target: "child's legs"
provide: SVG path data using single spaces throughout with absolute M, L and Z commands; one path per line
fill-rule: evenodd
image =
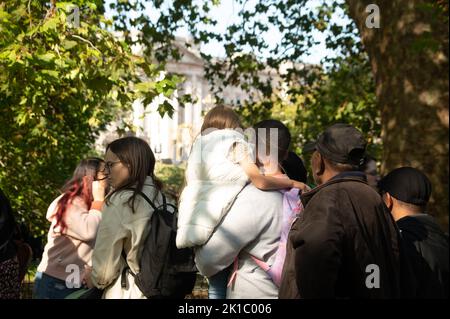
M 208 278 L 209 283 L 208 294 L 208 298 L 211 299 L 226 299 L 227 286 L 228 280 L 230 273 L 230 268 L 226 268 L 215 275 Z

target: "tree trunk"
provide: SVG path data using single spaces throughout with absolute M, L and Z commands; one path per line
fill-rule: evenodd
M 363 44 L 368 53 L 376 82 L 377 102 L 381 110 L 382 124 L 382 135 L 384 152 L 382 162 L 382 175 L 399 166 L 411 166 L 422 170 L 431 180 L 433 187 L 432 197 L 428 209 L 429 214 L 435 215 L 443 228 L 448 231 L 449 199 L 448 201 L 449 154 L 448 135 L 449 131 L 448 68 L 448 42 L 449 38 L 448 19 L 448 1 L 388 0 L 347 0 L 350 15 L 357 24 Z M 380 19 L 379 28 L 367 28 L 366 19 L 370 14 L 365 8 L 372 3 L 379 7 Z

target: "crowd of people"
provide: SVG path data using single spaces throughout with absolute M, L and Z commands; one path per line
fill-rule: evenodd
M 399 167 L 380 179 L 369 173 L 373 161 L 366 152 L 366 142 L 362 133 L 351 125 L 335 124 L 323 131 L 316 140 L 304 146 L 304 153 L 311 153 L 311 168 L 313 183 L 307 184 L 307 170 L 302 161 L 291 149 L 291 135 L 288 128 L 280 121 L 269 119 L 258 123 L 245 131 L 237 114 L 230 107 L 218 106 L 208 112 L 188 158 L 184 186 L 177 202 L 172 203 L 178 207 L 175 243 L 177 249 L 192 249 L 197 271 L 209 280 L 209 299 L 258 298 L 448 298 L 448 234 L 441 229 L 426 209 L 433 189 L 430 181 L 420 170 L 410 167 Z M 97 298 L 142 299 L 147 297 L 138 284 L 142 266 L 141 260 L 147 236 L 154 236 L 159 231 L 151 220 L 159 206 L 165 204 L 164 187 L 155 174 L 155 156 L 146 141 L 130 136 L 115 140 L 107 146 L 104 158 L 88 158 L 81 161 L 57 198 L 49 206 L 46 216 L 50 226 L 44 251 L 35 277 L 33 297 L 39 299 L 71 298 L 79 292 L 96 291 Z M 0 191 L 0 298 L 18 298 L 20 285 L 19 243 L 14 238 L 17 229 L 8 199 Z

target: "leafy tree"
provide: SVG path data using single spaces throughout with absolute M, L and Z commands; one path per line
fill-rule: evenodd
M 158 163 L 155 167 L 155 174 L 158 178 L 162 180 L 164 185 L 164 192 L 172 198 L 176 203 L 178 200 L 185 182 L 185 169 L 184 165 L 178 165 Z
M 189 30 L 196 43 L 222 42 L 226 52 L 224 59 L 216 59 L 205 53 L 202 57 L 207 61 L 205 74 L 219 103 L 222 98 L 221 93 L 224 87 L 232 85 L 257 94 L 250 94 L 247 113 L 257 115 L 271 114 L 270 109 L 281 102 L 274 94 L 275 85 L 271 76 L 260 76 L 267 66 L 277 70 L 287 62 L 293 63 L 280 76 L 281 82 L 290 83 L 303 79 L 297 89 L 290 92 L 292 99 L 310 97 L 303 92 L 321 83 L 323 74 L 301 67 L 301 59 L 314 44 L 313 32 L 325 32 L 327 36 L 327 47 L 335 50 L 337 54 L 324 60 L 325 64 L 344 67 L 340 74 L 351 74 L 344 69 L 353 66 L 352 59 L 369 58 L 374 91 L 368 91 L 366 74 L 350 91 L 337 78 L 334 87 L 353 94 L 364 91 L 362 98 L 349 95 L 343 100 L 339 93 L 334 99 L 331 91 L 323 97 L 314 94 L 317 108 L 313 108 L 314 102 L 300 111 L 299 117 L 310 114 L 308 120 L 317 115 L 318 123 L 325 125 L 334 120 L 350 120 L 365 131 L 375 141 L 378 134 L 373 134 L 381 126 L 382 148 L 382 174 L 398 166 L 411 165 L 424 171 L 431 178 L 434 188 L 429 210 L 438 216 L 444 226 L 448 225 L 448 33 L 448 1 L 406 0 L 389 0 L 365 1 L 349 0 L 317 1 L 317 8 L 309 9 L 308 0 L 260 0 L 251 5 L 245 0 L 234 0 L 235 4 L 239 7 L 238 20 L 228 26 L 225 33 L 216 32 L 213 28 L 217 23 L 209 14 L 212 7 L 218 4 L 217 0 L 202 1 L 184 0 L 167 1 L 121 0 L 113 4 L 117 12 L 114 27 L 123 30 L 129 25 L 135 26 L 142 31 L 143 36 L 134 41 L 144 44 L 155 59 L 163 63 L 168 58 L 179 58 L 179 52 L 171 43 L 177 30 L 183 27 Z M 280 33 L 279 39 L 273 43 L 266 43 L 261 35 L 274 30 Z M 301 136 L 307 136 L 321 126 L 308 126 L 305 121 L 301 121 Z M 351 18 L 348 23 L 342 23 L 332 18 L 337 13 Z M 153 19 L 144 13 L 144 9 L 157 11 L 157 18 Z M 318 91 L 329 90 L 334 86 L 331 81 Z M 376 98 L 376 112 L 370 108 L 373 104 L 373 93 Z M 377 116 L 368 119 L 377 112 L 381 115 L 381 122 L 377 123 Z M 136 11 L 136 15 L 131 16 L 123 13 L 129 10 Z
M 366 51 L 369 57 L 376 84 L 377 105 L 381 113 L 382 138 L 384 147 L 382 171 L 387 172 L 399 166 L 412 166 L 423 170 L 431 180 L 433 187 L 432 197 L 428 208 L 431 213 L 436 215 L 445 229 L 448 229 L 449 192 L 448 173 L 449 158 L 448 135 L 449 131 L 448 54 L 449 27 L 448 22 L 448 1 L 375 1 L 380 11 L 380 28 L 367 28 L 365 8 L 373 1 L 358 1 L 348 0 L 349 12 L 356 23 Z
M 275 99 L 274 104 L 259 102 L 252 105 L 248 104 L 243 107 L 237 109 L 243 119 L 246 126 L 250 126 L 263 119 L 271 118 L 281 120 L 289 129 L 292 136 L 292 150 L 305 157 L 307 168 L 309 168 L 308 162 L 309 158 L 306 154 L 302 154 L 302 148 L 305 143 L 316 138 L 323 129 L 337 122 L 351 123 L 364 132 L 368 141 L 368 153 L 376 159 L 381 160 L 382 148 L 380 136 L 380 113 L 376 105 L 373 78 L 370 72 L 370 65 L 366 55 L 361 55 L 338 60 L 336 65 L 331 71 L 325 72 L 319 69 L 314 70 L 318 73 L 313 85 L 297 87 L 293 85 L 290 91 L 295 93 L 288 94 L 285 98 Z M 302 94 L 298 94 L 297 90 L 302 90 Z
M 10 198 L 20 220 L 30 226 L 34 235 L 43 235 L 48 228 L 45 216 L 47 207 L 56 196 L 65 179 L 69 178 L 75 166 L 80 159 L 92 153 L 92 146 L 96 136 L 111 121 L 120 118 L 137 97 L 148 101 L 158 94 L 170 95 L 180 78 L 168 76 L 157 81 L 155 77 L 159 74 L 159 69 L 142 58 L 133 55 L 128 44 L 106 29 L 112 23 L 103 17 L 104 8 L 102 1 L 81 0 L 70 3 L 52 1 L 48 2 L 33 0 L 11 0 L 0 4 L 0 128 L 0 186 Z M 74 15 L 79 7 L 79 23 Z

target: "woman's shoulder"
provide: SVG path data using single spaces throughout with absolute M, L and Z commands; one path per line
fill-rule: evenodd
M 153 182 L 152 180 L 147 179 L 146 182 L 143 187 L 142 192 L 143 193 L 148 197 L 156 207 L 161 206 L 162 202 L 163 191 L 156 186 Z M 166 197 L 166 202 L 167 200 L 167 196 L 163 195 Z
M 134 203 L 135 210 L 143 210 L 147 211 L 148 206 L 150 206 L 142 194 L 151 200 L 155 205 L 155 206 L 159 206 L 161 202 L 161 191 L 151 184 L 145 183 L 142 190 L 137 192 Z M 131 189 L 122 189 L 108 196 L 107 205 L 109 207 L 120 207 L 121 210 L 128 210 L 131 212 L 132 210 L 129 204 L 130 200 L 136 192 Z
M 133 195 L 134 191 L 130 189 L 121 189 L 116 191 L 115 191 L 108 195 L 107 198 L 106 202 L 108 206 L 117 205 L 124 202 L 127 202 L 130 198 Z
M 47 220 L 51 221 L 51 220 L 55 214 L 57 209 L 58 204 L 60 200 L 64 194 L 60 194 L 57 198 L 55 198 L 49 206 L 47 210 L 47 212 L 46 216 Z
M 105 220 L 120 220 L 120 224 L 127 224 L 129 219 L 133 215 L 133 211 L 130 205 L 130 200 L 133 194 L 133 190 L 123 189 L 112 193 L 108 195 L 105 201 L 102 212 L 103 218 Z M 136 202 L 134 207 L 136 208 Z

